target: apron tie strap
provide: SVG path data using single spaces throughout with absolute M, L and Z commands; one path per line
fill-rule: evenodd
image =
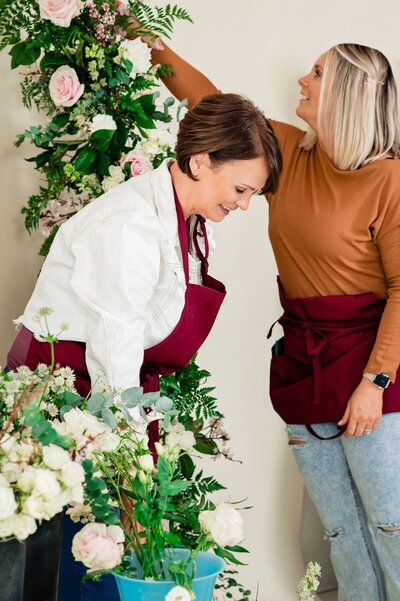
M 313 403 L 317 405 L 321 404 L 322 380 L 320 357 L 320 352 L 327 342 L 327 338 L 314 326 L 308 321 L 301 325 L 305 332 L 305 337 L 307 353 L 311 358 L 313 370 Z

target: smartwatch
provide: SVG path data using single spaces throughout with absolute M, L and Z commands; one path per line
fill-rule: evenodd
M 390 378 L 387 374 L 383 373 L 376 374 L 368 373 L 364 373 L 363 376 L 364 377 L 368 379 L 379 388 L 384 389 L 386 389 L 390 383 Z

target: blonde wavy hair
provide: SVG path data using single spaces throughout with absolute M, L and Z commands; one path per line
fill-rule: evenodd
M 355 170 L 376 160 L 388 153 L 396 157 L 400 156 L 400 133 L 397 88 L 390 63 L 380 51 L 366 46 L 345 43 L 334 46 L 328 51 L 322 79 L 317 121 L 320 140 L 328 151 L 336 167 L 341 170 Z M 317 140 L 317 134 L 310 128 L 299 145 L 306 150 L 313 148 Z

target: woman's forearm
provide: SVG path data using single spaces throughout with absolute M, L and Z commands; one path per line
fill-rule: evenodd
M 179 100 L 188 99 L 188 104 L 189 108 L 198 102 L 204 95 L 220 92 L 208 78 L 169 48 L 163 41 L 164 50 L 152 49 L 152 59 L 154 64 L 162 63 L 171 66 L 172 70 L 172 75 L 167 77 L 163 77 L 163 81 L 171 93 Z

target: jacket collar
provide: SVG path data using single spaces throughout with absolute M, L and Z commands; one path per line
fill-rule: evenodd
M 174 161 L 173 159 L 166 159 L 159 167 L 150 173 L 150 179 L 153 191 L 155 208 L 163 227 L 170 242 L 174 246 L 179 245 L 178 226 L 177 215 L 175 205 L 173 185 L 169 167 Z

